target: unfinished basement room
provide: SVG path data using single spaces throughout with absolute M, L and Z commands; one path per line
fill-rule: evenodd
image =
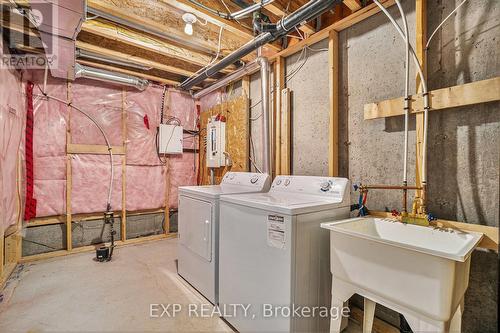
M 0 333 L 76 332 L 407 333 L 498 333 L 500 181 L 500 0 L 0 0 Z

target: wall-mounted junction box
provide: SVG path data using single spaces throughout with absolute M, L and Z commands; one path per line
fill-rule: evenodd
M 177 125 L 159 124 L 159 136 L 158 140 L 159 142 L 158 146 L 160 154 L 183 154 L 183 127 Z
M 208 123 L 207 128 L 207 146 L 206 163 L 207 167 L 211 168 L 215 168 L 222 167 L 226 165 L 226 158 L 225 153 L 226 149 L 225 134 L 225 129 L 226 123 L 222 121 L 211 118 Z

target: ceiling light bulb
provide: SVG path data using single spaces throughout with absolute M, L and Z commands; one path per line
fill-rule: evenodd
M 182 18 L 185 23 L 186 23 L 184 31 L 187 35 L 193 35 L 193 24 L 197 22 L 197 18 L 194 14 L 190 13 L 186 13 L 182 15 Z
M 193 35 L 193 27 L 191 23 L 186 23 L 184 31 L 187 35 Z

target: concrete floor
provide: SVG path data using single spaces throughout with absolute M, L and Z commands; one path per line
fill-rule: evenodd
M 210 304 L 205 299 L 176 274 L 176 239 L 120 248 L 116 250 L 113 261 L 104 264 L 92 261 L 93 253 L 84 253 L 25 265 L 14 273 L 3 293 L 3 302 L 0 297 L 0 332 L 97 331 L 127 331 L 144 332 L 148 331 L 199 332 L 229 332 L 233 331 L 219 318 L 198 318 L 188 317 L 187 310 L 180 313 L 174 318 L 150 318 L 150 304 Z
M 207 318 L 188 317 L 187 304 L 208 305 L 210 303 L 181 278 L 176 274 L 176 239 L 169 239 L 145 244 L 125 247 L 117 249 L 112 262 L 106 263 L 93 262 L 93 253 L 85 253 L 23 265 L 18 267 L 11 277 L 6 287 L 0 295 L 0 332 L 101 332 L 105 331 L 128 332 L 232 332 L 231 328 L 222 320 L 216 316 Z M 150 304 L 182 304 L 183 310 L 173 318 L 150 318 Z M 361 331 L 358 325 L 352 322 L 344 333 L 356 333 Z

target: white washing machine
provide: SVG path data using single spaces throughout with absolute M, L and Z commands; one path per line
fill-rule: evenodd
M 329 318 L 321 318 L 318 314 L 299 317 L 291 313 L 287 315 L 287 308 L 292 311 L 294 306 L 321 307 L 329 307 L 331 295 L 331 275 L 329 271 L 329 233 L 320 227 L 321 222 L 348 218 L 350 213 L 349 179 L 342 178 L 296 176 L 278 176 L 274 181 L 268 193 L 233 195 L 223 196 L 220 201 L 219 303 L 221 308 L 238 308 L 236 314 L 224 318 L 240 332 L 313 332 L 328 331 Z M 235 303 L 250 307 L 245 312 L 241 306 L 234 307 Z
M 179 187 L 179 206 L 178 232 L 179 236 L 178 249 L 178 273 L 213 304 L 218 303 L 218 241 L 219 219 L 219 199 L 221 195 L 226 194 L 246 193 L 268 191 L 270 184 L 270 178 L 267 174 L 234 172 L 227 172 L 220 185 Z

